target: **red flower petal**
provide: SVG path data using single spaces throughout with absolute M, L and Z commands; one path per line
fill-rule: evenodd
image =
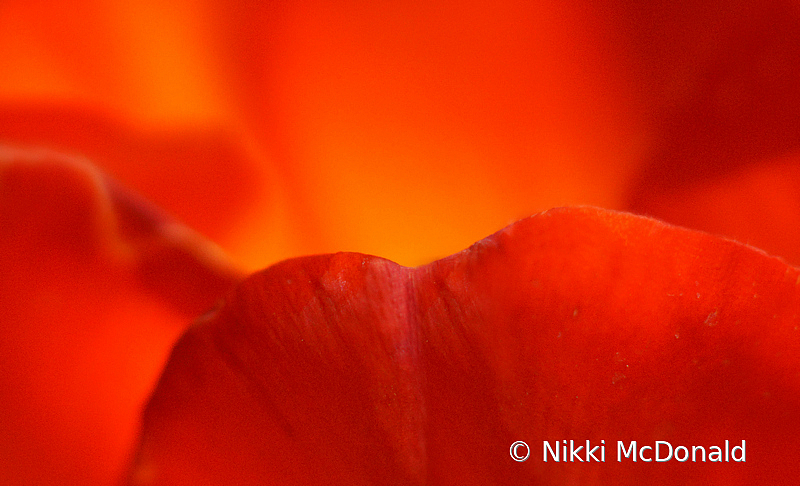
M 121 476 L 145 395 L 150 391 L 166 356 L 188 315 L 194 316 L 211 305 L 241 277 L 206 241 L 109 180 L 89 163 L 46 152 L 35 153 L 4 150 L 0 152 L 0 317 L 3 331 L 0 335 L 0 400 L 4 405 L 0 420 L 0 481 L 7 484 L 110 484 Z
M 800 356 L 798 270 L 747 246 L 633 215 L 587 208 L 553 210 L 519 222 L 452 257 L 412 270 L 378 258 L 346 253 L 292 260 L 271 267 L 246 281 L 217 312 L 196 324 L 179 342 L 146 413 L 142 444 L 132 478 L 132 484 L 524 484 L 698 484 L 786 484 L 799 475 L 800 467 L 794 459 L 800 428 Z M 746 462 L 616 462 L 616 441 L 652 446 L 657 439 L 688 447 L 746 443 Z M 565 440 L 606 444 L 606 463 L 583 464 L 542 462 L 542 444 Z M 509 447 L 516 439 L 531 443 L 532 457 L 522 464 L 510 460 Z

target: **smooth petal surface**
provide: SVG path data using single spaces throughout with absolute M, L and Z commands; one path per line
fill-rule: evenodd
M 413 270 L 382 259 L 347 253 L 288 260 L 255 275 L 239 287 L 217 311 L 201 319 L 179 341 L 146 412 L 142 444 L 131 478 L 132 484 L 530 484 L 789 484 L 800 472 L 795 457 L 800 429 L 800 351 L 798 270 L 751 247 L 633 215 L 590 208 L 554 209 L 517 223 L 451 257 Z M 685 446 L 746 442 L 746 462 L 616 462 L 617 440 L 652 446 L 657 439 Z M 586 464 L 542 462 L 542 442 L 565 440 L 606 442 L 606 462 Z M 522 464 L 511 460 L 508 446 L 519 439 L 532 445 L 532 457 Z
M 0 332 L 0 398 L 4 405 L 0 426 L 0 482 L 7 484 L 111 484 L 120 478 L 136 432 L 140 409 L 159 372 L 170 347 L 191 317 L 205 311 L 242 276 L 213 245 L 131 192 L 124 189 L 83 159 L 70 158 L 47 151 L 34 152 L 3 149 L 0 153 Z

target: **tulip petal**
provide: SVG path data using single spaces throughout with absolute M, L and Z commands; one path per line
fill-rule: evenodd
M 5 407 L 0 422 L 0 478 L 7 484 L 109 484 L 119 478 L 135 433 L 136 416 L 188 314 L 195 316 L 211 305 L 242 276 L 214 247 L 137 196 L 119 186 L 86 161 L 43 151 L 38 152 L 3 149 L 0 154 L 0 320 L 4 331 L 0 335 L 0 397 Z
M 378 258 L 348 253 L 295 259 L 278 264 L 248 279 L 213 313 L 198 321 L 179 341 L 146 412 L 141 446 L 131 478 L 131 484 L 554 484 L 741 484 L 790 482 L 800 471 L 792 454 L 798 444 L 800 394 L 799 271 L 749 246 L 634 215 L 590 208 L 554 209 L 517 223 L 453 256 L 412 270 Z M 746 462 L 617 462 L 617 441 L 652 445 L 659 439 L 677 445 L 709 447 L 746 442 Z M 557 445 L 563 440 L 605 442 L 605 463 L 543 462 L 543 440 Z M 530 443 L 532 458 L 521 464 L 509 458 L 509 446 L 518 439 Z

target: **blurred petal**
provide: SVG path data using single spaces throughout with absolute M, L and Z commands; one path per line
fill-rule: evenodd
M 192 227 L 215 241 L 230 240 L 236 224 L 268 187 L 266 168 L 259 168 L 254 156 L 246 150 L 235 136 L 220 129 L 174 129 L 167 131 L 138 129 L 115 116 L 85 107 L 18 103 L 0 106 L 0 141 L 23 147 L 42 147 L 63 153 L 78 154 L 89 159 L 126 186 L 135 190 Z
M 142 442 L 131 484 L 505 484 L 510 480 L 524 484 L 789 484 L 800 472 L 793 454 L 798 445 L 800 393 L 799 271 L 751 247 L 629 214 L 586 208 L 551 210 L 515 224 L 456 255 L 413 270 L 382 259 L 349 253 L 288 260 L 250 278 L 214 313 L 197 322 L 179 341 L 146 412 Z M 616 462 L 616 440 L 652 445 L 658 439 L 685 446 L 747 442 L 747 464 Z M 588 464 L 542 463 L 542 440 L 606 440 L 607 462 Z M 533 456 L 525 463 L 512 462 L 507 449 L 517 439 L 533 444 Z
M 209 307 L 242 276 L 210 243 L 103 175 L 88 162 L 43 151 L 35 152 L 4 149 L 0 153 L 0 306 L 2 315 L 0 395 L 5 406 L 0 422 L 1 478 L 11 484 L 109 484 L 119 475 L 134 434 L 140 407 L 159 370 L 170 346 L 189 316 L 195 316 Z
M 633 9 L 639 14 L 639 25 L 647 26 L 647 32 L 639 32 L 635 39 L 656 38 L 655 42 L 642 45 L 658 62 L 643 63 L 642 69 L 661 93 L 660 116 L 653 118 L 653 147 L 640 172 L 632 177 L 627 209 L 661 218 L 669 222 L 715 233 L 758 246 L 795 264 L 800 263 L 800 205 L 798 159 L 800 148 L 800 10 L 797 2 L 772 0 L 765 2 L 722 3 L 723 7 L 710 9 L 708 2 L 680 2 L 653 7 L 653 3 L 642 3 Z
M 457 5 L 377 5 L 360 2 L 209 2 L 95 2 L 74 6 L 12 1 L 0 6 L 0 65 L 8 75 L 0 81 L 0 101 L 101 111 L 142 129 L 162 131 L 220 127 L 242 135 L 257 153 L 255 177 L 240 179 L 263 189 L 242 206 L 238 200 L 252 186 L 232 191 L 237 197 L 217 207 L 233 210 L 230 219 L 220 218 L 204 180 L 214 171 L 194 170 L 191 163 L 176 164 L 183 173 L 196 174 L 186 198 L 177 201 L 175 214 L 223 245 L 252 269 L 290 256 L 347 249 L 383 255 L 413 265 L 446 255 L 507 222 L 556 205 L 589 204 L 650 214 L 678 223 L 648 204 L 649 196 L 784 156 L 797 142 L 798 7 L 794 0 L 646 3 L 612 0 L 587 7 L 583 2 L 461 2 Z M 113 174 L 172 211 L 170 165 L 161 162 L 138 172 L 136 184 L 112 170 Z M 686 220 L 717 209 L 698 207 Z M 151 195 L 150 183 L 171 202 Z M 214 232 L 229 224 L 234 235 Z M 195 214 L 189 209 L 194 202 L 204 209 Z

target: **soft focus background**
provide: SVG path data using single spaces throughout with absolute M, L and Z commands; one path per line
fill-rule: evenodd
M 0 144 L 19 148 L 44 147 L 84 157 L 221 246 L 244 269 L 250 272 L 291 256 L 345 250 L 377 254 L 407 265 L 422 264 L 460 250 L 517 219 L 558 205 L 587 204 L 636 212 L 735 238 L 800 265 L 800 5 L 793 0 L 684 2 L 603 1 L 459 2 L 409 6 L 365 1 L 328 2 L 128 1 L 49 2 L 6 0 L 0 5 Z M 103 484 L 118 478 L 136 431 L 136 419 L 174 338 L 189 322 L 101 264 L 76 263 L 47 249 L 34 249 L 25 265 L 4 259 L 1 401 L 13 404 L 0 420 L 0 483 Z

